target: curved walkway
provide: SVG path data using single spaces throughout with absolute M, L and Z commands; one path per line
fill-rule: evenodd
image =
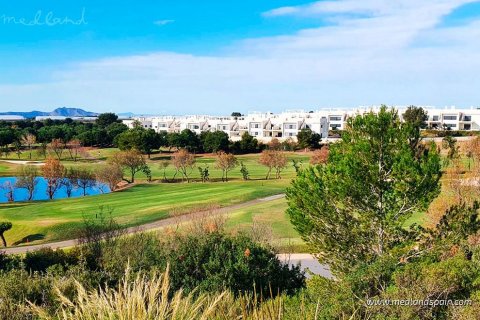
M 205 211 L 200 211 L 177 216 L 172 217 L 133 227 L 127 228 L 125 233 L 130 234 L 141 232 L 150 231 L 172 225 L 174 225 L 205 217 L 205 214 L 213 215 L 226 214 L 232 211 L 257 204 L 284 198 L 284 193 L 263 198 L 261 198 L 252 200 L 238 204 L 216 209 Z M 67 240 L 35 245 L 23 246 L 0 249 L 0 252 L 3 252 L 7 254 L 21 254 L 43 248 L 49 248 L 56 249 L 76 246 L 78 239 Z
M 257 204 L 284 198 L 284 194 L 269 196 L 270 197 L 261 198 L 230 206 L 206 211 L 201 211 L 168 218 L 145 224 L 135 227 L 126 228 L 126 234 L 131 234 L 141 232 L 152 231 L 157 229 L 190 221 L 199 218 L 203 218 L 207 212 L 211 215 L 227 214 L 232 211 Z M 333 278 L 328 266 L 322 265 L 310 254 L 285 254 L 277 254 L 279 260 L 286 264 L 292 265 L 296 265 L 300 264 L 302 270 L 307 270 L 307 278 L 313 274 L 322 276 L 328 278 Z M 57 249 L 71 247 L 77 245 L 78 239 L 66 240 L 42 244 L 16 247 L 6 248 L 0 251 L 7 254 L 21 254 L 43 248 Z

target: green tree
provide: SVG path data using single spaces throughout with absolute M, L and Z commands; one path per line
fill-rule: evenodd
M 297 135 L 297 139 L 299 147 L 304 149 L 311 148 L 313 149 L 318 148 L 322 137 L 321 136 L 320 134 L 314 132 L 309 128 L 305 129 L 302 129 Z
M 5 237 L 4 238 L 4 233 L 12 228 L 12 223 L 10 222 L 0 222 L 0 238 L 2 239 L 4 247 L 7 247 L 7 243 Z
M 114 122 L 116 123 L 112 123 L 106 127 L 106 131 L 108 138 L 108 144 L 114 144 L 115 138 L 122 133 L 128 130 L 128 126 L 122 123 L 120 123 Z
M 170 150 L 172 149 L 170 148 L 175 148 L 178 150 L 181 148 L 182 144 L 181 137 L 180 133 L 174 132 L 167 134 L 167 144 Z
M 240 162 L 240 167 L 241 165 L 240 171 L 242 175 L 243 180 L 249 180 L 249 172 L 247 168 L 243 162 L 244 161 Z
M 0 132 L 0 146 L 4 151 L 5 154 L 7 154 L 9 150 L 8 149 L 10 144 L 14 142 L 16 137 L 15 136 L 15 132 L 11 129 L 1 129 Z
M 229 138 L 228 134 L 222 131 L 217 131 L 213 132 L 203 132 L 200 138 L 203 146 L 203 150 L 206 152 L 210 152 L 215 153 L 219 151 L 227 151 L 229 144 Z
M 289 207 L 288 212 L 295 227 L 306 241 L 312 245 L 321 262 L 329 264 L 337 274 L 342 274 L 361 262 L 367 262 L 383 255 L 400 242 L 410 236 L 403 225 L 413 212 L 425 209 L 439 192 L 439 182 L 441 175 L 440 157 L 436 148 L 432 145 L 425 147 L 420 155 L 409 143 L 412 133 L 411 126 L 402 124 L 395 110 L 389 110 L 384 105 L 377 114 L 372 112 L 351 118 L 340 142 L 331 146 L 327 164 L 308 168 L 300 172 L 287 192 Z
M 103 113 L 99 115 L 95 122 L 96 122 L 97 125 L 101 127 L 106 127 L 114 123 L 117 123 L 118 121 L 118 117 L 116 114 L 112 113 Z
M 258 140 L 254 137 L 248 133 L 244 133 L 241 138 L 240 143 L 241 150 L 246 153 L 252 152 L 256 152 L 258 149 Z
M 188 129 L 184 129 L 180 134 L 180 148 L 184 148 L 190 152 L 196 152 L 201 151 L 201 144 L 199 136 L 194 132 Z
M 416 128 L 423 129 L 427 127 L 427 123 L 426 122 L 428 119 L 427 111 L 420 107 L 413 106 L 409 106 L 403 115 L 403 118 L 404 122 L 411 124 L 412 126 Z
M 145 129 L 141 127 L 136 127 L 136 128 L 126 131 L 120 134 L 116 138 L 116 143 L 121 151 L 134 149 L 139 151 L 148 155 L 149 159 L 153 150 L 160 148 L 161 144 L 160 136 L 152 129 Z

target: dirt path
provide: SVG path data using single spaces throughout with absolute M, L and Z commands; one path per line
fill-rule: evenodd
M 253 200 L 238 204 L 212 210 L 195 212 L 168 218 L 149 223 L 134 227 L 127 228 L 125 233 L 130 234 L 141 232 L 149 231 L 173 225 L 179 224 L 204 217 L 207 212 L 210 215 L 226 214 L 232 211 L 242 208 L 258 204 L 283 198 L 285 194 L 280 194 Z M 42 244 L 26 246 L 13 247 L 4 249 L 0 249 L 0 251 L 9 254 L 22 254 L 31 251 L 37 250 L 41 248 L 50 248 L 55 249 L 76 246 L 78 239 L 70 239 L 72 240 L 67 240 Z

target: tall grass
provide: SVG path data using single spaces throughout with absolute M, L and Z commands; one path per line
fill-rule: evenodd
M 79 282 L 75 280 L 76 293 L 74 298 L 68 298 L 58 286 L 54 287 L 57 297 L 61 304 L 57 311 L 53 314 L 46 308 L 30 303 L 31 310 L 41 319 L 52 320 L 56 319 L 71 320 L 164 320 L 216 319 L 220 320 L 247 319 L 251 320 L 292 319 L 291 317 L 285 317 L 283 297 L 263 302 L 257 295 L 242 295 L 236 299 L 231 291 L 226 291 L 215 294 L 200 293 L 196 291 L 186 294 L 181 290 L 171 293 L 167 266 L 166 272 L 149 274 L 141 273 L 134 275 L 128 269 L 117 290 L 107 287 L 94 290 L 88 290 Z M 296 319 L 314 319 L 299 308 Z

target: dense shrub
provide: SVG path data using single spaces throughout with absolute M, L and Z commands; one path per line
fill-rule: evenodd
M 43 248 L 36 251 L 27 252 L 23 261 L 26 271 L 46 271 L 50 267 L 56 265 L 60 265 L 64 267 L 71 266 L 77 264 L 79 259 L 77 255 L 73 252 L 67 252 L 63 250 L 53 250 L 50 248 Z
M 167 260 L 171 266 L 171 275 L 172 287 L 176 289 L 182 288 L 188 291 L 198 287 L 202 290 L 211 291 L 221 291 L 225 289 L 229 289 L 236 293 L 255 290 L 269 296 L 271 291 L 275 296 L 278 292 L 285 292 L 292 294 L 295 290 L 304 286 L 304 275 L 297 266 L 292 269 L 280 262 L 273 251 L 255 242 L 243 235 L 233 237 L 217 232 L 201 235 L 189 235 L 174 239 L 171 244 L 172 249 L 167 252 Z

